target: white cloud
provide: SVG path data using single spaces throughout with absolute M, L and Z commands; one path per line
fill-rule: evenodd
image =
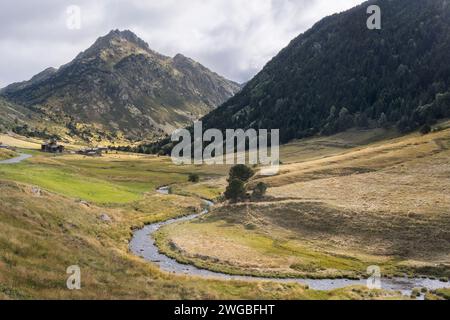
M 2 0 L 0 7 L 0 51 L 2 55 L 0 61 L 0 87 L 12 82 L 26 79 L 50 66 L 59 66 L 68 62 L 102 35 L 113 29 L 129 29 L 148 42 L 152 49 L 171 56 L 180 53 L 193 58 L 215 71 L 231 79 L 242 82 L 250 79 L 269 60 L 299 34 L 305 31 L 324 16 L 350 8 L 362 2 L 362 0 L 167 0 L 79 0 L 42 0 L 37 3 L 33 3 L 27 0 Z M 79 5 L 82 10 L 82 28 L 78 30 L 69 30 L 66 26 L 66 8 L 71 5 Z

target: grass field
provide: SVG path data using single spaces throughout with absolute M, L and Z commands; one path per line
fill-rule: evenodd
M 0 299 L 217 299 L 364 299 L 399 298 L 398 295 L 358 288 L 350 288 L 326 292 L 310 290 L 301 285 L 266 282 L 234 282 L 202 279 L 165 274 L 129 252 L 128 245 L 133 229 L 151 223 L 199 211 L 202 203 L 200 197 L 215 198 L 221 187 L 214 183 L 217 178 L 222 181 L 227 169 L 210 167 L 181 167 L 173 165 L 169 159 L 136 155 L 110 154 L 102 158 L 86 158 L 74 155 L 54 156 L 28 150 L 19 151 L 33 154 L 33 158 L 16 165 L 0 165 L 0 280 Z M 77 264 L 81 269 L 82 291 L 71 291 L 66 288 L 66 268 Z M 189 196 L 173 194 L 165 197 L 154 190 L 161 185 L 172 185 L 175 192 Z M 200 174 L 201 182 L 195 185 L 187 182 L 187 177 L 192 171 Z
M 17 153 L 13 151 L 6 149 L 0 149 L 0 160 L 4 160 L 12 158 L 18 155 L 17 154 Z
M 378 142 L 385 141 L 399 137 L 398 132 L 392 129 L 379 129 L 363 130 L 351 129 L 351 130 L 328 137 L 314 137 L 296 141 L 286 144 L 281 147 L 280 154 L 283 164 L 298 163 L 319 159 L 344 153 L 355 148 L 364 146 Z
M 361 136 L 354 132 L 327 138 L 316 138 L 290 144 L 282 148 L 283 164 L 279 175 L 272 177 L 256 177 L 250 185 L 262 180 L 270 186 L 266 198 L 262 202 L 220 206 L 209 215 L 197 221 L 168 226 L 156 236 L 161 249 L 178 260 L 213 270 L 236 274 L 329 278 L 334 277 L 364 277 L 369 265 L 380 265 L 384 276 L 393 276 L 406 274 L 448 279 L 450 272 L 450 132 L 444 123 L 443 130 L 424 136 L 415 133 L 401 138 L 390 132 L 363 132 Z
M 41 145 L 40 146 L 41 141 L 34 139 L 21 137 L 13 135 L 4 134 L 0 134 L 0 142 L 6 145 L 7 145 L 19 148 L 32 149 L 40 149 Z
M 146 192 L 154 192 L 157 187 L 172 184 L 186 184 L 189 172 L 199 172 L 202 178 L 209 176 L 208 180 L 217 175 L 217 170 L 205 168 L 203 173 L 200 168 L 175 166 L 168 159 L 148 156 L 112 154 L 105 157 L 96 159 L 74 155 L 56 156 L 37 153 L 34 158 L 17 165 L 0 167 L 0 175 L 5 178 L 20 182 L 38 185 L 50 191 L 63 195 L 82 200 L 105 204 L 127 203 L 141 199 Z M 195 187 L 199 192 L 203 188 Z

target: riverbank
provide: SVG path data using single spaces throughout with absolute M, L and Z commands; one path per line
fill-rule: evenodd
M 305 285 L 314 290 L 329 291 L 354 286 L 367 286 L 367 280 L 363 279 L 318 279 L 298 278 L 276 278 L 234 275 L 200 268 L 200 267 L 186 263 L 186 261 L 180 261 L 161 252 L 156 243 L 155 238 L 156 233 L 162 228 L 171 225 L 195 220 L 204 215 L 208 214 L 214 203 L 207 201 L 208 209 L 199 214 L 195 214 L 166 221 L 148 225 L 141 229 L 134 232 L 133 236 L 129 246 L 132 253 L 156 265 L 163 271 L 171 274 L 186 275 L 211 279 L 219 279 L 228 281 L 232 280 L 237 281 L 267 281 L 285 283 L 294 283 Z M 414 290 L 418 288 L 423 290 L 419 298 L 424 298 L 424 293 L 429 291 L 450 288 L 450 284 L 437 280 L 422 278 L 394 277 L 396 278 L 385 278 L 381 279 L 382 290 L 396 291 L 400 292 L 405 296 L 411 296 Z M 158 192 L 162 194 L 167 194 L 167 187 L 158 188 Z

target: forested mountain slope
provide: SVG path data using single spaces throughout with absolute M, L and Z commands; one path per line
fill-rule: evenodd
M 345 130 L 351 127 L 380 126 L 396 124 L 401 131 L 407 132 L 427 123 L 450 115 L 450 2 L 446 0 L 380 0 L 367 2 L 346 12 L 325 18 L 308 31 L 295 39 L 272 60 L 265 67 L 243 90 L 216 110 L 205 116 L 204 123 L 207 128 L 257 128 L 280 129 L 283 142 L 319 133 L 329 134 Z M 368 18 L 367 9 L 370 4 L 379 4 L 382 14 L 382 30 L 368 30 L 366 23 Z

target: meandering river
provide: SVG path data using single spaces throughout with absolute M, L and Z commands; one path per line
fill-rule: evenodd
M 161 253 L 156 245 L 154 238 L 155 233 L 163 227 L 172 224 L 194 220 L 202 215 L 207 214 L 214 203 L 204 200 L 208 208 L 201 213 L 174 219 L 159 223 L 148 225 L 139 230 L 135 231 L 129 246 L 132 253 L 154 264 L 158 265 L 162 271 L 174 274 L 183 275 L 187 275 L 224 280 L 259 281 L 267 281 L 289 283 L 298 283 L 308 285 L 310 289 L 319 290 L 332 290 L 355 285 L 366 285 L 368 280 L 334 279 L 299 279 L 267 278 L 230 275 L 198 268 L 192 265 L 183 264 Z M 450 288 L 450 283 L 437 280 L 418 278 L 406 278 L 381 279 L 382 288 L 386 290 L 400 291 L 403 295 L 410 296 L 414 288 L 426 288 L 429 290 L 434 290 L 442 288 Z M 169 187 L 163 187 L 157 190 L 162 194 L 168 194 Z M 423 294 L 420 298 L 424 298 Z

